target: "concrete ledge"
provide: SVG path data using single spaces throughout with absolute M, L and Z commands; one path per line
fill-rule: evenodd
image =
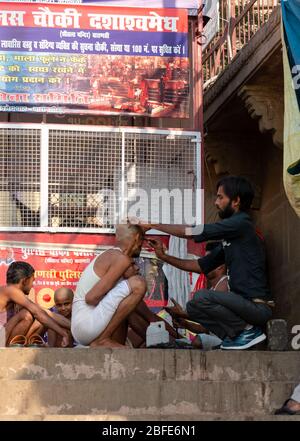
M 118 419 L 122 420 L 149 419 L 159 420 L 174 419 L 199 419 L 201 415 L 210 416 L 214 420 L 228 418 L 254 419 L 272 414 L 291 393 L 294 387 L 300 381 L 300 352 L 219 351 L 205 352 L 194 350 L 166 350 L 80 349 L 50 349 L 8 348 L 0 350 L 0 414 L 2 419 L 25 416 L 36 419 L 59 418 L 68 415 L 70 419 L 81 418 Z
M 46 416 L 36 415 L 22 415 L 10 416 L 0 415 L 0 421 L 103 421 L 101 422 L 108 421 L 108 422 L 115 421 L 300 421 L 300 416 L 290 416 L 260 415 L 252 416 L 248 414 L 247 415 L 239 414 L 241 415 L 225 414 L 227 413 L 220 414 L 204 413 L 206 414 L 180 416 L 176 415 L 164 416 L 153 415 L 141 416 L 131 416 L 105 415 L 50 415 Z
M 0 380 L 110 380 L 145 381 L 164 381 L 168 380 L 185 381 L 275 381 L 300 382 L 300 351 L 282 352 L 254 351 L 216 351 L 206 352 L 194 350 L 114 349 L 53 349 L 8 348 L 0 350 Z
M 254 415 L 270 413 L 282 404 L 283 398 L 290 395 L 296 383 L 270 382 L 270 383 L 252 382 L 186 381 L 182 382 L 172 381 L 153 382 L 149 381 L 142 382 L 122 381 L 97 381 L 83 380 L 74 382 L 70 380 L 50 382 L 40 380 L 6 381 L 1 380 L 0 385 L 0 414 L 5 415 L 27 414 L 32 415 L 49 415 L 53 414 L 88 415 L 109 414 L 138 416 L 139 415 L 197 415 L 204 412 L 223 413 L 247 413 Z

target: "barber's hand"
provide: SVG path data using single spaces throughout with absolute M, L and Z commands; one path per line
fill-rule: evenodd
M 186 320 L 182 318 L 178 317 L 177 317 L 173 319 L 173 324 L 175 328 L 185 328 L 186 326 Z
M 170 300 L 173 302 L 174 306 L 172 307 L 165 307 L 165 310 L 174 318 L 180 318 L 178 317 L 186 318 L 186 313 L 182 307 L 172 298 Z
M 143 229 L 144 233 L 152 228 L 151 224 L 150 224 L 146 221 L 138 219 L 140 218 L 135 217 L 132 217 L 128 218 L 128 224 L 134 225 L 138 225 Z
M 165 254 L 165 250 L 164 245 L 160 240 L 150 239 L 146 241 L 149 243 L 149 244 L 154 250 L 157 257 L 163 259 L 163 258 Z

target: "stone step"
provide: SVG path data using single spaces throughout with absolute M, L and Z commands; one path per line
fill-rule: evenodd
M 150 381 L 121 380 L 61 380 L 57 381 L 31 380 L 0 380 L 0 414 L 5 415 L 67 415 L 86 415 L 113 414 L 122 416 L 155 415 L 178 415 L 179 419 L 185 415 L 196 416 L 204 412 L 219 413 L 245 413 L 253 415 L 271 414 L 290 395 L 296 383 L 286 382 L 224 381 L 180 381 L 172 380 Z
M 260 382 L 282 381 L 299 383 L 300 379 L 300 351 L 282 352 L 258 351 L 223 351 L 219 350 L 207 352 L 195 350 L 124 349 L 62 349 L 44 348 L 40 349 L 22 348 L 0 348 L 0 380 L 42 380 L 46 381 L 69 380 L 77 381 L 86 380 L 104 381 L 115 380 L 130 382 L 161 381 L 171 380 L 180 381 L 189 381 Z
M 92 421 L 111 422 L 115 421 L 119 422 L 126 421 L 186 421 L 300 421 L 300 415 L 290 416 L 278 416 L 265 414 L 261 415 L 241 414 L 238 415 L 229 413 L 204 413 L 196 415 L 180 415 L 180 419 L 177 415 L 160 416 L 162 415 L 133 416 L 105 415 L 107 414 L 91 415 L 22 415 L 0 415 L 0 421 Z
M 63 415 L 76 416 L 133 419 L 157 419 L 161 420 L 172 418 L 179 420 L 187 417 L 197 420 L 202 414 L 211 415 L 213 419 L 223 415 L 253 419 L 271 414 L 290 396 L 293 389 L 300 379 L 300 352 L 226 351 L 205 352 L 197 350 L 157 350 L 99 349 L 2 348 L 0 352 L 0 414 L 3 418 L 21 416 L 40 418 Z

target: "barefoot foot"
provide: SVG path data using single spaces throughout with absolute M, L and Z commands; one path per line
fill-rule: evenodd
M 107 339 L 100 340 L 92 342 L 90 345 L 90 347 L 100 347 L 117 348 L 126 348 L 126 346 L 119 343 L 111 339 L 107 338 Z

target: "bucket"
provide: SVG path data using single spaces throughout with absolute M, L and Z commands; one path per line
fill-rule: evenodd
M 158 321 L 160 322 L 154 322 L 149 325 L 146 331 L 146 347 L 154 346 L 160 344 L 165 343 L 169 343 L 169 334 L 165 327 L 165 323 L 162 321 Z

